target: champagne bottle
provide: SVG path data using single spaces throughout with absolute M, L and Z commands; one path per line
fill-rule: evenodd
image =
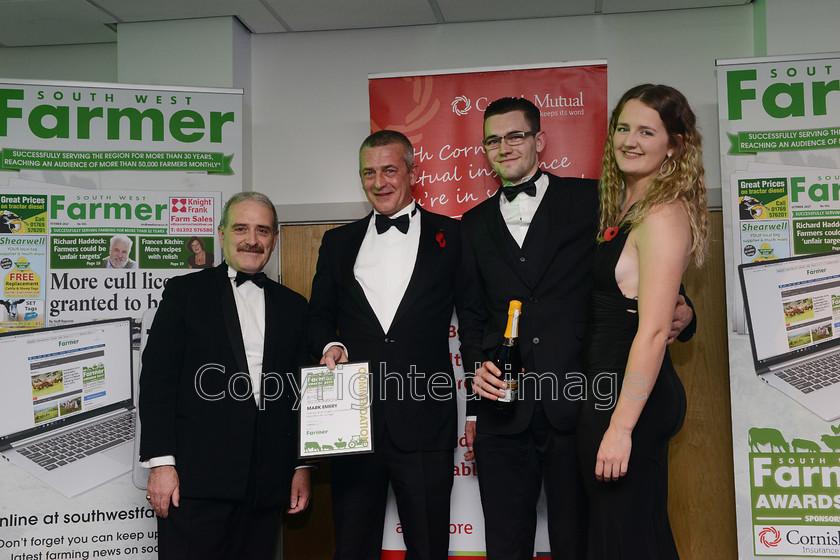
M 510 300 L 507 325 L 503 341 L 494 358 L 494 362 L 502 373 L 501 378 L 505 383 L 505 396 L 500 398 L 496 401 L 491 401 L 491 407 L 497 414 L 506 415 L 511 413 L 519 397 L 518 390 L 519 377 L 522 367 L 521 353 L 518 341 L 518 325 L 522 303 L 517 300 Z

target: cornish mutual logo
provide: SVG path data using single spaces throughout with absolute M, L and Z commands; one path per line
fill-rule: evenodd
M 471 103 L 469 99 L 465 96 L 459 96 L 454 99 L 451 104 L 453 112 L 459 116 L 464 116 L 470 111 L 471 107 Z
M 759 539 L 762 544 L 766 547 L 771 548 L 776 547 L 781 541 L 781 537 L 780 533 L 776 528 L 772 527 L 764 527 L 759 533 Z

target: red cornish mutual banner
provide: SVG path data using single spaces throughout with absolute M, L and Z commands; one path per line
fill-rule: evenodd
M 541 157 L 541 168 L 560 176 L 598 178 L 605 139 L 607 120 L 607 66 L 605 60 L 539 66 L 475 69 L 431 74 L 369 75 L 371 130 L 392 129 L 403 133 L 414 143 L 420 175 L 414 193 L 415 200 L 423 207 L 436 213 L 457 217 L 493 194 L 500 185 L 487 161 L 481 142 L 483 135 L 483 113 L 489 102 L 501 97 L 524 97 L 535 103 L 541 112 L 541 127 L 547 134 L 547 145 Z
M 405 133 L 414 145 L 419 169 L 419 179 L 413 193 L 415 200 L 429 211 L 458 218 L 466 211 L 495 193 L 500 183 L 487 161 L 481 142 L 483 138 L 483 113 L 490 102 L 501 97 L 527 97 L 541 110 L 541 128 L 547 132 L 547 145 L 541 156 L 541 167 L 557 175 L 595 178 L 599 176 L 607 128 L 607 66 L 604 60 L 532 67 L 476 69 L 433 74 L 389 75 L 369 75 L 371 130 L 392 129 Z M 461 432 L 453 466 L 455 478 L 451 496 L 449 560 L 485 559 L 484 527 L 477 481 L 477 467 L 474 461 L 464 461 L 465 435 Z M 406 555 L 401 526 L 395 502 L 391 494 L 386 514 L 382 560 L 401 560 Z M 541 497 L 538 507 L 538 521 L 535 542 L 535 560 L 551 558 L 547 534 L 545 498 Z M 464 395 L 464 373 L 457 336 L 457 321 L 454 316 L 450 335 L 450 351 L 460 396 Z M 458 398 L 459 426 L 464 426 L 465 400 Z

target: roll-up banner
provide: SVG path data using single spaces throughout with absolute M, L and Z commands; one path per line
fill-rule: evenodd
M 83 417 L 98 424 L 106 409 L 127 408 L 131 417 L 132 356 L 140 341 L 140 318 L 147 310 L 156 308 L 168 278 L 222 262 L 216 234 L 223 200 L 242 189 L 242 90 L 0 79 L 0 334 L 6 365 L 0 372 L 0 452 L 9 462 L 0 460 L 0 559 L 116 557 L 155 558 L 157 544 L 154 514 L 146 502 L 142 474 L 137 472 L 133 431 L 127 441 L 100 443 L 108 458 L 102 471 L 91 473 L 89 484 L 58 475 L 65 469 L 78 469 L 65 451 L 35 454 L 9 449 L 8 442 L 25 435 L 52 432 L 53 425 L 70 424 Z M 31 342 L 17 343 L 8 331 L 26 333 L 42 327 L 63 327 Z M 104 327 L 76 330 L 76 324 L 106 319 Z M 112 321 L 129 317 L 131 325 Z M 121 328 L 132 346 L 124 344 Z
M 840 557 L 840 364 L 840 245 L 840 53 L 717 60 L 722 182 L 724 210 L 733 447 L 739 558 Z
M 369 77 L 371 132 L 388 128 L 404 133 L 413 143 L 420 176 L 412 194 L 419 205 L 432 212 L 459 218 L 468 210 L 494 194 L 501 184 L 488 163 L 481 142 L 483 138 L 483 113 L 489 103 L 501 97 L 526 97 L 541 110 L 541 127 L 547 134 L 547 145 L 541 156 L 541 168 L 556 175 L 595 178 L 599 176 L 606 134 L 607 112 L 607 64 L 604 60 L 544 65 L 471 69 L 409 74 L 374 74 Z M 455 480 L 451 501 L 450 526 L 450 558 L 481 558 L 485 556 L 484 529 L 478 489 L 476 463 L 464 461 L 465 437 L 461 434 L 453 465 Z M 402 559 L 405 550 L 396 505 L 392 494 L 389 500 L 383 544 L 383 559 Z M 458 395 L 464 396 L 464 373 L 457 336 L 457 317 L 453 316 L 450 338 L 451 357 L 458 382 Z M 536 558 L 550 558 L 546 524 L 546 511 L 543 496 L 538 507 L 538 531 L 535 544 Z M 459 427 L 464 425 L 465 401 L 459 400 Z

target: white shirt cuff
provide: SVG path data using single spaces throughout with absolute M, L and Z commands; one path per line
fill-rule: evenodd
M 349 359 L 349 353 L 347 350 L 346 346 L 339 342 L 329 342 L 324 348 L 322 353 L 322 357 L 331 347 L 336 346 L 338 346 L 342 348 L 342 349 Z
M 147 461 L 141 461 L 140 464 L 143 468 L 154 468 L 154 467 L 170 465 L 173 466 L 176 464 L 175 457 L 171 455 L 167 456 L 163 456 L 157 457 L 152 458 Z
M 465 421 L 468 422 L 473 422 L 477 421 L 477 416 L 466 416 Z

